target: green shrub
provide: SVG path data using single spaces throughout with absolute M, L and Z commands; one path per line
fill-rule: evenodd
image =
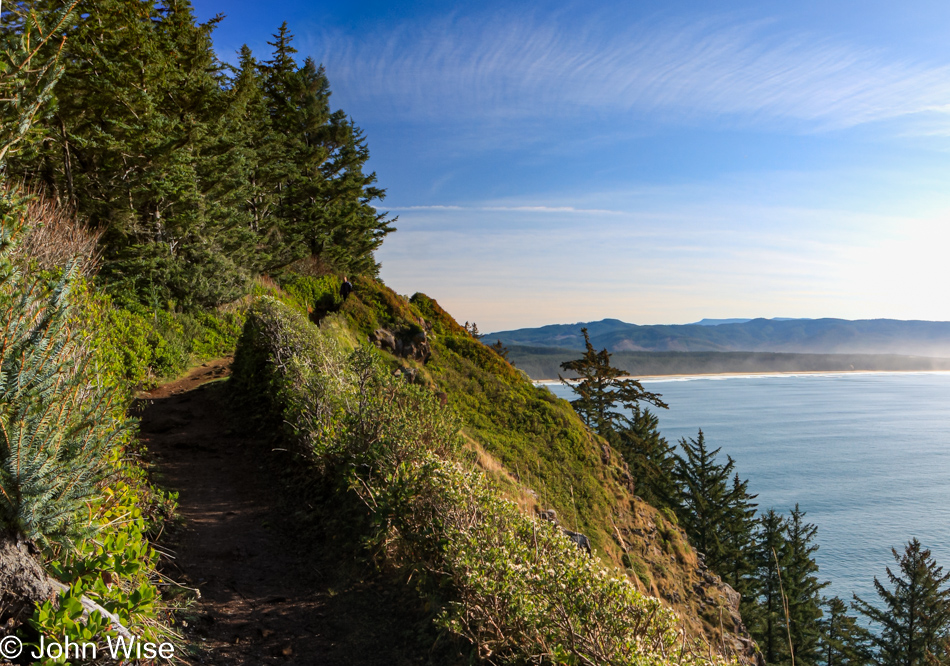
M 298 302 L 311 310 L 334 311 L 338 309 L 342 303 L 339 290 L 340 290 L 341 280 L 335 276 L 331 275 L 316 277 L 293 274 L 289 274 L 279 281 L 281 288 L 294 298 Z
M 422 293 L 416 293 L 410 299 L 410 304 L 417 308 L 425 320 L 432 323 L 434 332 L 439 335 L 445 335 L 462 336 L 469 335 L 467 331 L 455 321 L 453 317 L 446 311 L 433 299 Z

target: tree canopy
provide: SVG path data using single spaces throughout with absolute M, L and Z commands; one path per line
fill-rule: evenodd
M 394 221 L 373 206 L 385 196 L 373 173 L 363 172 L 369 156 L 364 134 L 344 112 L 330 108 L 330 85 L 324 69 L 308 58 L 298 65 L 288 25 L 279 26 L 269 58 L 259 62 L 246 46 L 235 69 L 223 63 L 213 51 L 211 37 L 220 17 L 200 24 L 186 0 L 81 0 L 72 20 L 62 26 L 64 75 L 8 168 L 9 175 L 43 186 L 47 193 L 69 203 L 89 225 L 104 230 L 102 277 L 113 291 L 161 305 L 210 306 L 241 296 L 251 276 L 278 271 L 308 256 L 333 269 L 352 274 L 374 274 L 379 270 L 373 255 Z M 17 2 L 5 16 L 4 39 L 16 38 L 30 5 L 51 9 L 63 3 L 47 0 L 31 3 Z

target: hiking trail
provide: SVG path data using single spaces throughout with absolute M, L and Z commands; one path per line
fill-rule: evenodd
M 355 557 L 353 547 L 335 547 L 334 534 L 315 529 L 302 530 L 300 517 L 308 508 L 307 497 L 288 498 L 278 470 L 289 454 L 246 426 L 246 419 L 228 403 L 228 381 L 218 381 L 230 375 L 230 359 L 218 359 L 193 370 L 185 377 L 140 395 L 141 437 L 148 450 L 159 486 L 179 493 L 179 512 L 184 525 L 162 549 L 172 551 L 164 573 L 180 584 L 200 591 L 200 596 L 182 616 L 186 619 L 185 637 L 199 648 L 191 662 L 205 664 L 298 664 L 392 666 L 430 662 L 421 636 L 431 624 L 420 610 L 420 601 L 410 588 L 376 572 L 370 564 Z

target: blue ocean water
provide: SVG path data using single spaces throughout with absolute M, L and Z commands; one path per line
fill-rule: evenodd
M 786 514 L 797 502 L 807 514 L 806 520 L 818 526 L 820 576 L 832 583 L 825 593 L 850 601 L 853 592 L 876 604 L 873 577 L 886 581 L 885 567 L 894 565 L 891 546 L 900 552 L 910 538 L 917 537 L 945 569 L 950 571 L 950 373 L 872 373 L 850 374 L 714 377 L 644 380 L 644 387 L 661 394 L 671 409 L 657 410 L 662 434 L 672 443 L 683 437 L 695 437 L 701 427 L 709 445 L 734 458 L 740 478 L 748 478 L 750 491 L 758 494 L 759 510 L 771 508 Z M 561 385 L 549 385 L 557 395 L 570 399 L 570 389 Z

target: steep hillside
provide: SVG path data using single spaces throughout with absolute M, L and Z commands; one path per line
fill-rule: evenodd
M 581 329 L 587 326 L 593 346 L 611 351 L 728 352 L 732 351 L 831 354 L 892 354 L 941 357 L 950 355 L 950 322 L 906 321 L 885 319 L 852 321 L 840 319 L 757 319 L 740 323 L 725 323 L 713 326 L 699 324 L 639 326 L 612 319 L 595 322 L 547 326 L 492 333 L 486 337 L 491 340 L 500 339 L 504 344 L 583 349 Z
M 461 418 L 466 460 L 484 471 L 505 496 L 515 501 L 525 513 L 555 520 L 563 528 L 586 535 L 597 555 L 626 574 L 639 590 L 660 599 L 680 614 L 692 635 L 705 637 L 715 651 L 751 657 L 752 649 L 738 615 L 738 595 L 706 569 L 670 513 L 661 513 L 638 498 L 630 475 L 621 457 L 603 440 L 588 431 L 567 402 L 557 398 L 544 387 L 535 387 L 528 377 L 473 337 L 432 299 L 420 293 L 410 298 L 399 296 L 379 282 L 364 278 L 356 282 L 356 292 L 340 305 L 339 314 L 324 315 L 324 311 L 310 304 L 311 320 L 319 321 L 321 328 L 352 341 L 372 341 L 381 352 L 390 373 L 404 377 L 413 384 L 430 389 Z M 313 292 L 310 297 L 313 303 L 327 297 Z

